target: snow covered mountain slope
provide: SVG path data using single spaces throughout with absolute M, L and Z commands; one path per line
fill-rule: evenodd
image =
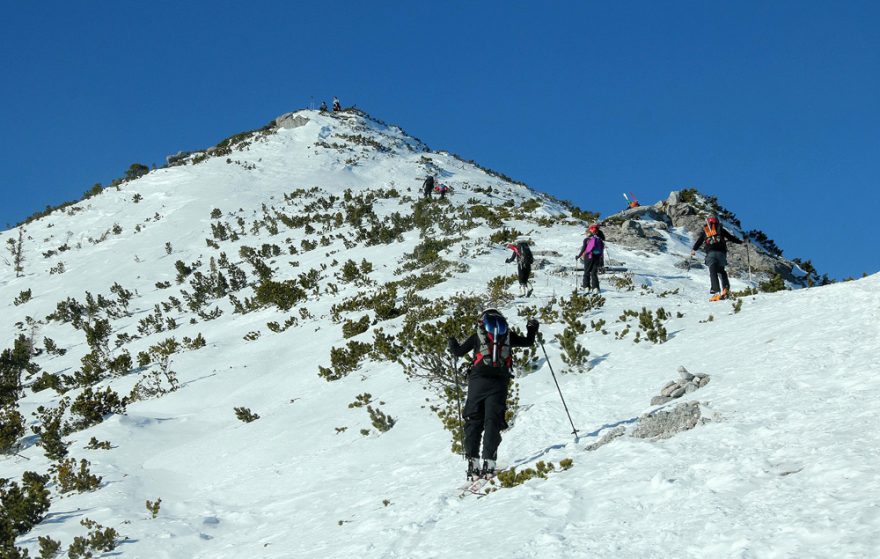
M 880 482 L 877 477 L 880 347 L 880 276 L 805 290 L 744 294 L 734 302 L 709 303 L 707 271 L 680 265 L 692 242 L 688 230 L 649 212 L 609 227 L 609 263 L 622 262 L 630 271 L 602 276 L 602 298 L 573 297 L 574 260 L 585 227 L 574 209 L 449 154 L 434 152 L 400 130 L 356 112 L 330 116 L 304 110 L 279 118 L 277 127 L 241 135 L 2 235 L 9 265 L 0 269 L 3 347 L 24 336 L 33 364 L 15 405 L 29 428 L 0 463 L 0 477 L 23 484 L 23 472 L 50 473 L 51 504 L 41 521 L 15 541 L 37 556 L 42 535 L 68 546 L 89 532 L 86 517 L 120 533 L 113 555 L 136 558 L 447 557 L 870 557 L 880 555 Z M 507 488 L 499 480 L 485 496 L 458 495 L 466 465 L 450 448 L 455 439 L 438 416 L 455 409 L 437 381 L 426 380 L 411 359 L 443 353 L 445 338 L 417 342 L 419 335 L 467 310 L 471 298 L 499 307 L 521 331 L 527 317 L 538 316 L 549 363 L 539 347 L 519 362 L 513 414 L 499 451 L 501 466 L 548 472 Z M 503 240 L 530 235 L 536 257 L 533 299 L 517 299 Z M 47 446 L 30 428 L 48 429 L 38 408 L 64 410 L 66 458 L 47 458 Z M 697 390 L 658 405 L 649 404 L 683 367 L 708 377 Z M 69 487 L 58 466 L 71 457 L 102 479 L 92 491 Z M 447 201 L 421 202 L 421 181 L 428 172 L 453 189 Z M 686 431 L 651 423 L 686 408 Z M 549 367 L 554 371 L 580 437 L 574 438 Z M 95 395 L 108 388 L 126 401 L 123 409 Z M 744 272 L 731 279 L 735 292 L 751 287 Z

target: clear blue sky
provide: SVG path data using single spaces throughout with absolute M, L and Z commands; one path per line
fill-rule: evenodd
M 633 191 L 643 202 L 654 203 L 676 188 L 693 187 L 714 195 L 749 227 L 764 230 L 789 256 L 811 259 L 818 270 L 836 278 L 880 270 L 875 218 L 880 196 L 880 2 L 759 1 L 755 2 L 249 2 L 216 0 L 209 2 L 131 1 L 7 2 L 0 25 L 3 86 L 0 90 L 1 224 L 14 224 L 37 210 L 77 198 L 97 181 L 106 184 L 135 162 L 162 164 L 167 153 L 206 147 L 234 133 L 259 127 L 281 113 L 336 96 L 410 132 L 436 149 L 447 149 L 605 216 L 623 208 L 622 191 Z

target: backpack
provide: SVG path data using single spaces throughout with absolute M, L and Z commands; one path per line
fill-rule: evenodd
M 534 261 L 534 258 L 527 242 L 521 242 L 516 245 L 519 251 L 519 256 L 523 264 L 527 266 L 531 266 Z
M 711 224 L 707 223 L 703 228 L 706 238 L 705 244 L 709 246 L 713 246 L 719 244 L 722 240 L 720 228 L 720 224 L 713 226 Z
M 598 235 L 594 235 L 593 240 L 593 248 L 591 252 L 594 257 L 599 257 L 603 255 L 604 249 L 604 241 Z
M 475 366 L 481 363 L 485 366 L 498 368 L 503 367 L 509 369 L 512 365 L 512 355 L 507 322 L 503 315 L 495 309 L 484 311 L 477 329 L 478 343 L 477 351 L 473 365 Z

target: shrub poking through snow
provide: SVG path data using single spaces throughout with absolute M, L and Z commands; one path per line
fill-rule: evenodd
M 69 458 L 61 460 L 51 467 L 50 471 L 54 473 L 55 479 L 59 493 L 80 492 L 92 491 L 99 487 L 102 480 L 102 478 L 91 473 L 89 468 L 90 464 L 86 459 L 80 459 L 78 468 L 75 458 Z
M 252 412 L 249 408 L 243 407 L 235 407 L 234 410 L 236 417 L 243 422 L 248 423 L 253 422 L 261 417 L 257 414 Z
M 161 498 L 158 498 L 154 501 L 146 500 L 146 509 L 153 519 L 157 518 L 162 500 Z
M 93 552 L 102 553 L 106 553 L 114 550 L 118 546 L 118 541 L 121 537 L 119 533 L 113 528 L 109 527 L 105 527 L 92 520 L 85 518 L 80 523 L 89 531 L 87 536 L 76 536 L 68 548 L 68 559 L 87 559 L 94 556 Z
M 8 479 L 0 478 L 0 551 L 10 554 L 2 557 L 26 557 L 26 555 L 16 555 L 16 549 L 13 543 L 17 537 L 27 533 L 43 519 L 50 506 L 50 493 L 46 486 L 49 481 L 49 475 L 40 475 L 30 471 L 25 471 L 22 476 L 21 485 Z

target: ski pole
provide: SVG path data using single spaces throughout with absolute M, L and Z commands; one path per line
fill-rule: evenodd
M 558 391 L 565 410 L 567 416 L 573 429 L 572 434 L 574 434 L 577 442 L 579 437 L 578 435 L 578 431 L 574 425 L 560 388 L 554 372 L 551 365 L 542 341 L 538 340 L 540 344 L 549 368 L 550 368 L 553 379 Z
M 458 360 L 458 356 L 453 356 L 454 371 L 453 375 L 454 375 L 456 386 L 456 397 L 458 413 L 459 433 L 459 439 L 462 457 L 466 458 L 464 445 L 462 415 L 461 396 L 461 392 L 459 379 Z

